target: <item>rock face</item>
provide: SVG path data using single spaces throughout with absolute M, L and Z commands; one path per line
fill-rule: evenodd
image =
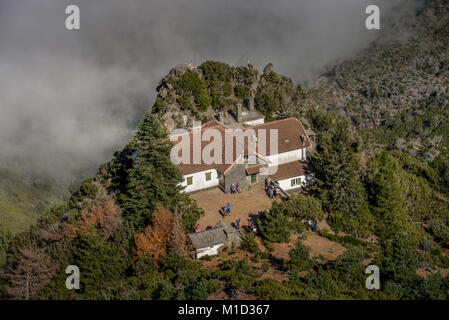
M 198 68 L 194 65 L 190 63 L 182 64 L 176 66 L 170 70 L 169 74 L 160 81 L 157 87 L 157 100 L 155 105 L 152 110 L 159 115 L 165 126 L 170 131 L 182 127 L 186 127 L 194 120 L 191 114 L 182 110 L 176 100 L 177 96 L 176 91 L 172 83 L 170 83 L 170 79 L 176 79 L 181 77 L 188 72 L 199 72 Z M 156 106 L 156 110 L 154 110 Z
M 270 63 L 266 65 L 263 71 L 263 74 L 267 74 L 271 73 L 274 69 L 274 67 L 272 63 Z
M 169 71 L 169 76 L 173 76 L 177 78 L 181 77 L 184 74 L 188 71 L 196 71 L 198 70 L 196 66 L 191 63 L 185 63 L 187 64 L 182 64 L 178 65 Z
M 198 67 L 190 63 L 176 66 L 159 83 L 157 89 L 157 99 L 152 111 L 160 117 L 165 125 L 170 131 L 177 128 L 189 127 L 194 120 L 205 122 L 214 118 L 218 118 L 219 113 L 233 113 L 237 104 L 244 104 L 254 94 L 259 77 L 259 73 L 250 66 L 244 67 L 232 67 L 224 63 L 209 61 Z

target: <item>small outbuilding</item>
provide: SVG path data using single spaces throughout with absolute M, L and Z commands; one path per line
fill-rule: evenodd
M 228 247 L 233 245 L 238 246 L 242 243 L 242 238 L 238 230 L 220 220 L 215 227 L 204 231 L 188 234 L 189 238 L 193 246 L 194 250 L 193 254 L 195 259 L 198 259 L 202 257 L 207 255 L 211 256 L 213 255 L 217 255 L 220 249 L 224 247 Z

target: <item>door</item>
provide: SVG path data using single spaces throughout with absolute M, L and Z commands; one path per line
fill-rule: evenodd
M 258 177 L 258 175 L 256 174 L 252 174 L 251 177 L 251 184 L 253 184 L 257 183 Z

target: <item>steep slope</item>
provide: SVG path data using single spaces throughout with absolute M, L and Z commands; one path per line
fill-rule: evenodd
M 354 125 L 363 130 L 377 129 L 373 131 L 376 141 L 391 148 L 408 151 L 413 155 L 419 155 L 424 160 L 431 160 L 439 153 L 436 149 L 449 147 L 449 119 L 448 115 L 449 91 L 449 0 L 437 0 L 431 2 L 414 16 L 408 17 L 407 21 L 397 26 L 396 32 L 407 34 L 409 39 L 402 43 L 386 41 L 382 39 L 374 46 L 355 58 L 339 64 L 322 77 L 313 87 L 317 90 L 318 104 L 327 109 L 335 110 L 349 117 Z
M 62 203 L 61 199 L 43 185 L 39 185 L 26 182 L 20 177 L 4 170 L 0 170 L 0 226 L 6 227 L 12 232 L 19 232 L 27 229 L 36 222 L 40 215 L 46 211 L 51 207 Z
M 42 215 L 34 227 L 12 239 L 0 233 L 0 271 L 0 297 L 20 299 L 28 297 L 39 299 L 205 299 L 214 293 L 223 292 L 230 297 L 249 295 L 267 299 L 448 299 L 449 283 L 438 271 L 449 269 L 449 162 L 426 163 L 384 146 L 397 149 L 397 139 L 404 139 L 406 144 L 417 136 L 422 144 L 427 125 L 435 128 L 428 137 L 441 134 L 444 138 L 434 147 L 444 151 L 447 119 L 442 116 L 439 124 L 432 122 L 434 111 L 447 114 L 447 32 L 448 1 L 435 0 L 411 24 L 413 29 L 420 32 L 405 43 L 383 44 L 352 60 L 339 65 L 317 85 L 308 89 L 273 71 L 273 66 L 269 64 L 261 74 L 251 66 L 234 67 L 218 62 L 207 62 L 200 66 L 185 65 L 176 67 L 161 82 L 152 114 L 147 114 L 135 136 L 111 161 L 101 166 L 95 178 L 86 180 L 66 203 Z M 249 252 L 243 259 L 232 258 L 232 248 L 228 248 L 227 257 L 216 269 L 209 269 L 200 263 L 184 256 L 188 246 L 184 232 L 192 231 L 203 211 L 178 187 L 183 177 L 170 160 L 170 148 L 167 128 L 187 126 L 192 119 L 209 119 L 219 111 L 233 112 L 236 104 L 245 102 L 252 95 L 255 99 L 256 107 L 270 119 L 294 116 L 306 119 L 319 135 L 317 154 L 313 157 L 316 168 L 316 188 L 287 202 L 276 203 L 270 211 L 258 217 L 257 222 L 265 248 L 260 249 L 251 231 L 245 238 L 243 249 Z M 334 232 L 323 231 L 322 235 L 339 242 L 348 249 L 337 261 L 311 259 L 310 251 L 300 240 L 284 260 L 273 259 L 274 242 L 281 242 L 294 233 L 299 234 L 306 228 L 304 221 L 318 219 L 317 212 L 321 212 Z M 372 261 L 382 269 L 381 290 L 365 290 L 365 261 Z M 81 268 L 83 281 L 80 290 L 67 290 L 65 268 L 73 263 Z M 30 279 L 20 271 L 32 265 L 32 291 L 25 295 L 20 284 Z M 281 271 L 287 280 L 281 283 L 264 277 L 272 268 Z M 8 197 L 14 200 L 14 186 L 8 189 Z M 368 142 L 377 139 L 376 149 L 361 140 Z M 8 180 L 7 185 L 13 186 L 18 182 Z M 248 260 L 265 265 L 259 268 Z M 423 128 L 413 124 L 422 122 Z

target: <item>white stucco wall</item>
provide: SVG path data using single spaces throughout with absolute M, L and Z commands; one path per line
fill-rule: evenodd
M 208 170 L 188 175 L 184 175 L 184 181 L 180 184 L 185 187 L 184 192 L 188 193 L 204 189 L 211 188 L 217 186 L 218 186 L 219 182 L 218 175 L 217 171 L 214 169 L 210 169 L 212 170 Z M 187 178 L 189 177 L 193 177 L 193 184 L 189 186 L 187 186 Z M 206 173 L 210 173 L 209 172 L 211 173 L 211 179 L 210 181 L 206 181 Z
M 279 185 L 284 191 L 287 191 L 301 187 L 306 187 L 311 185 L 314 181 L 314 176 L 313 174 L 310 174 L 306 175 L 300 176 L 278 181 L 276 181 Z M 301 179 L 301 185 L 296 185 L 292 187 L 291 184 L 291 180 L 293 179 L 297 179 L 297 178 Z
M 273 166 L 274 165 L 275 165 L 277 160 L 277 164 L 282 164 L 300 160 L 302 161 L 306 161 L 307 159 L 306 149 L 304 148 L 305 149 L 301 149 L 290 151 L 291 152 L 281 153 L 282 154 L 268 156 L 267 158 Z
M 196 259 L 198 259 L 206 255 L 212 256 L 218 254 L 218 251 L 220 247 L 224 246 L 224 244 L 220 244 L 213 247 L 210 247 L 198 249 L 196 251 Z
M 280 187 L 285 191 L 291 190 L 292 189 L 296 189 L 302 186 L 302 185 L 305 181 L 305 176 L 300 176 L 298 177 L 293 177 L 288 179 L 277 181 Z M 292 187 L 291 184 L 291 180 L 297 178 L 301 179 L 301 185 L 296 185 Z

